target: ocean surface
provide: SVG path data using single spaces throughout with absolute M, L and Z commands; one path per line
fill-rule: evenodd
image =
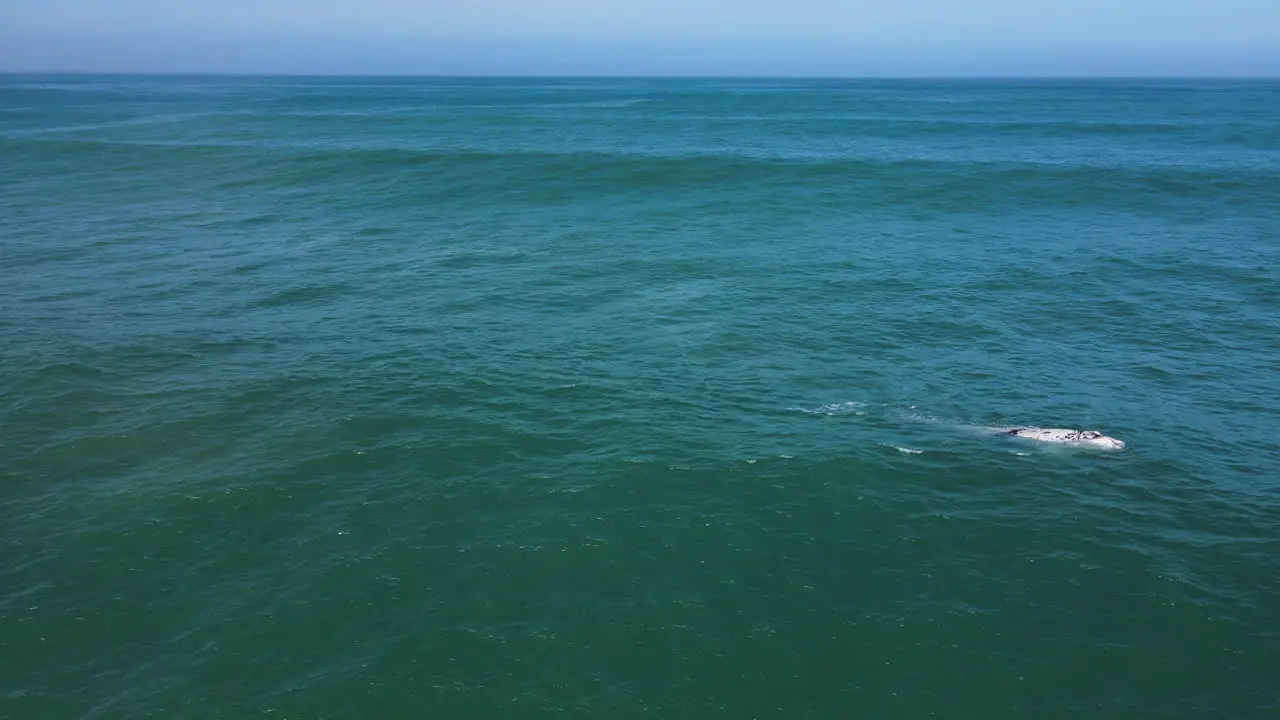
M 1280 717 L 1280 82 L 1056 82 L 84 77 L 0 76 L 0 719 L 13 720 L 148 718 L 492 718 L 1244 719 Z M 1123 452 L 1097 452 L 993 435 L 1003 425 L 1095 429 L 1128 442 Z

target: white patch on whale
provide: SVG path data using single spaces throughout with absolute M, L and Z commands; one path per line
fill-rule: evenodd
M 1044 428 L 1018 427 L 1016 428 L 997 428 L 993 431 L 1003 435 L 1051 443 L 1075 445 L 1079 445 L 1108 450 L 1122 450 L 1127 446 L 1123 441 L 1092 430 L 1078 430 L 1059 428 Z

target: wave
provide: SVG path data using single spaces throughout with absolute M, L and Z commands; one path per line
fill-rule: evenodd
M 1155 160 L 1136 162 L 1131 158 L 1080 157 L 1070 161 L 1024 161 L 885 150 L 859 151 L 856 147 L 817 152 L 798 149 L 731 149 L 702 147 L 662 150 L 620 147 L 555 150 L 531 149 L 348 146 L 333 149 L 289 142 L 274 143 L 255 140 L 173 141 L 49 137 L 11 131 L 0 135 L 0 146 L 8 153 L 70 157 L 92 153 L 156 153 L 157 160 L 216 154 L 262 159 L 282 167 L 360 175 L 371 171 L 428 170 L 481 170 L 493 167 L 536 167 L 540 171 L 561 169 L 582 174 L 600 174 L 628 170 L 636 175 L 662 171 L 664 181 L 735 179 L 750 181 L 765 175 L 790 174 L 801 179 L 872 179 L 891 173 L 914 173 L 928 178 L 962 173 L 981 174 L 991 179 L 1125 180 L 1137 183 L 1171 182 L 1188 191 L 1206 187 L 1236 189 L 1254 187 L 1273 189 L 1279 181 L 1269 165 L 1186 165 Z M 154 119 L 125 121 L 99 126 L 155 123 Z M 48 133 L 82 128 L 55 128 Z
M 582 194 L 661 192 L 683 193 L 692 188 L 746 189 L 759 195 L 805 193 L 814 201 L 869 207 L 909 205 L 916 210 L 962 205 L 968 209 L 1017 205 L 1072 206 L 1085 202 L 1134 210 L 1160 205 L 1183 212 L 1182 203 L 1194 199 L 1236 203 L 1267 199 L 1280 194 L 1280 175 L 1258 170 L 1117 165 L 1063 165 L 911 159 L 753 157 L 722 153 L 667 155 L 612 152 L 448 151 L 392 149 L 321 150 L 255 147 L 247 144 L 122 143 L 66 140 L 0 141 L 0 150 L 10 158 L 43 161 L 109 160 L 147 170 L 153 166 L 182 167 L 222 188 L 316 188 L 330 186 L 365 191 L 384 189 L 407 200 L 462 198 L 473 200 L 477 193 L 501 193 L 503 201 L 559 204 Z
M 796 407 L 791 409 L 804 413 L 831 416 L 852 415 L 862 416 L 866 414 L 865 407 L 865 403 L 853 401 L 848 402 L 827 404 L 813 408 L 808 408 Z

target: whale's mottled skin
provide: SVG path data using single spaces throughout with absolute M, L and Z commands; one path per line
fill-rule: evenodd
M 1001 434 L 1016 437 L 1055 443 L 1082 445 L 1110 450 L 1120 450 L 1125 448 L 1125 442 L 1091 430 L 1077 430 L 1057 428 L 1033 428 L 1021 427 L 998 429 Z

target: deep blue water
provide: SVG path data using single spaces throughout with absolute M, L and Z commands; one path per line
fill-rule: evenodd
M 6 77 L 0 92 L 0 718 L 1001 718 L 1270 718 L 1280 713 L 1280 82 L 960 82 L 536 79 Z M 1110 454 L 998 437 L 981 429 L 1017 425 L 1097 429 L 1128 443 Z

